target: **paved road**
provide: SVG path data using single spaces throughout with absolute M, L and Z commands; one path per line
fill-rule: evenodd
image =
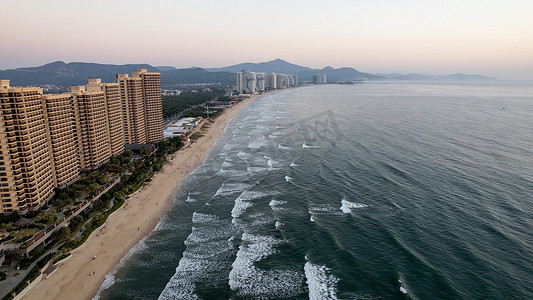
M 19 284 L 40 260 L 50 253 L 55 252 L 64 244 L 60 243 L 59 245 L 53 248 L 42 255 L 35 261 L 25 270 L 16 270 L 12 268 L 5 266 L 0 268 L 0 271 L 7 271 L 8 273 L 7 279 L 3 281 L 0 281 L 0 298 L 2 298 L 9 294 L 14 287 Z M 21 273 L 15 277 L 14 275 L 15 273 Z

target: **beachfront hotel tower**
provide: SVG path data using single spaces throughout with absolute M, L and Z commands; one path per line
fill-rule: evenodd
M 318 75 L 313 75 L 313 83 L 316 84 L 326 84 L 327 82 L 327 78 L 326 74 L 316 74 Z
M 141 78 L 142 96 L 144 103 L 145 123 L 146 141 L 149 143 L 155 143 L 163 140 L 162 115 L 161 83 L 160 77 L 160 73 L 151 72 L 147 72 L 147 69 L 138 69 L 137 73 L 133 73 L 131 77 L 137 78 L 137 77 Z
M 160 141 L 163 137 L 162 124 L 162 109 L 159 73 L 149 73 L 145 70 L 139 70 L 130 77 L 126 75 L 117 75 L 117 83 L 102 83 L 100 79 L 90 78 L 86 86 L 71 86 L 69 93 L 55 94 L 44 94 L 40 87 L 10 87 L 10 80 L 0 80 L 0 197 L 1 201 L 0 213 L 9 214 L 16 212 L 21 215 L 33 211 L 37 211 L 53 197 L 55 187 L 63 188 L 77 181 L 83 171 L 98 168 L 108 161 L 110 157 L 122 153 L 126 143 L 141 144 Z
M 298 84 L 298 75 L 294 74 L 279 74 L 273 73 L 269 74 L 258 72 L 252 72 L 247 70 L 237 73 L 237 86 L 236 88 L 238 93 L 249 94 L 253 94 L 263 92 L 267 90 L 278 89 L 294 86 Z
M 245 71 L 239 72 L 237 74 L 237 90 L 239 93 L 248 94 L 255 94 L 256 92 L 256 85 L 257 87 L 256 78 L 256 73 L 248 70 L 243 70 Z
M 71 86 L 71 93 L 74 101 L 75 129 L 77 134 L 78 150 L 80 161 L 81 170 L 95 169 L 99 167 L 107 161 L 111 155 L 110 150 L 108 136 L 107 123 L 106 104 L 104 94 L 101 90 L 88 90 L 83 86 Z
M 80 159 L 78 153 L 75 126 L 74 128 L 75 121 L 72 96 L 69 92 L 61 94 L 43 94 L 44 113 L 49 154 L 51 158 L 52 176 L 54 187 L 65 187 L 80 178 Z
M 264 92 L 266 88 L 266 73 L 256 73 L 256 86 L 255 91 L 258 92 Z
M 274 73 L 270 74 L 267 74 L 266 76 L 265 87 L 269 89 L 277 89 L 276 74 Z
M 122 111 L 124 134 L 126 144 L 138 144 L 155 143 L 163 140 L 161 90 L 160 77 L 160 73 L 153 73 L 149 72 L 145 69 L 139 69 L 136 73 L 132 73 L 131 77 L 127 74 L 118 74 L 117 79 L 120 89 L 120 93 L 122 101 Z
M 139 77 L 131 77 L 127 74 L 117 74 L 117 81 L 120 88 L 120 92 L 122 108 L 123 127 L 125 143 L 128 144 L 145 144 L 147 140 L 146 137 L 146 128 L 144 107 L 144 103 L 142 93 L 142 79 Z
M 37 87 L 10 87 L 9 80 L 0 80 L 0 103 L 1 107 L 0 124 L 0 194 L 1 202 L 0 213 L 9 214 L 15 211 L 24 214 L 30 211 L 35 211 L 48 202 L 54 195 L 54 185 L 51 158 L 48 146 L 44 111 L 43 106 L 42 89 Z
M 124 130 L 122 114 L 122 103 L 120 95 L 120 88 L 118 83 L 102 83 L 100 79 L 94 78 L 89 78 L 87 86 L 87 91 L 92 92 L 102 92 L 104 96 L 106 107 L 106 115 L 107 119 L 106 124 L 108 135 L 108 143 L 111 157 L 117 155 L 123 152 L 124 148 Z

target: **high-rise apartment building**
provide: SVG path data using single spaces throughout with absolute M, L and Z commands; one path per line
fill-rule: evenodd
M 71 92 L 74 102 L 75 125 L 76 129 L 81 169 L 95 169 L 99 167 L 107 161 L 111 155 L 108 136 L 106 106 L 105 97 L 103 91 L 87 91 L 84 86 L 71 86 Z
M 248 70 L 246 70 L 241 72 L 237 73 L 237 90 L 239 93 L 250 94 L 255 94 L 256 92 L 256 73 Z
M 318 75 L 313 75 L 313 83 L 316 84 L 326 84 L 327 82 L 327 78 L 326 74 L 316 74 Z
M 120 87 L 118 83 L 101 83 L 101 79 L 92 78 L 88 79 L 87 90 L 89 92 L 94 92 L 103 91 L 106 107 L 107 123 L 106 123 L 108 135 L 108 140 L 110 151 L 110 155 L 113 156 L 123 153 L 125 140 L 124 139 L 124 129 L 122 113 L 122 103 L 120 95 Z
M 51 159 L 48 147 L 47 136 L 41 88 L 33 87 L 10 87 L 9 80 L 0 80 L 0 103 L 1 107 L 0 124 L 0 183 L 1 213 L 8 214 L 16 211 L 21 214 L 37 210 L 54 196 L 54 186 Z
M 284 88 L 285 87 L 283 77 L 284 79 L 284 74 L 276 74 L 276 85 L 278 89 Z
M 163 130 L 162 126 L 163 121 L 162 114 L 161 86 L 160 73 L 155 73 L 147 72 L 147 69 L 138 69 L 137 72 L 132 74 L 132 78 L 141 78 L 142 94 L 144 102 L 146 142 L 151 143 L 155 143 L 161 141 L 163 138 Z
M 255 91 L 258 92 L 264 92 L 266 88 L 266 73 L 256 73 L 256 84 Z
M 276 74 L 274 73 L 270 74 L 267 74 L 266 77 L 266 85 L 265 83 L 266 88 L 271 89 L 275 89 L 277 88 L 276 79 Z
M 149 73 L 145 70 L 139 70 L 131 75 L 117 75 L 117 83 L 102 83 L 100 79 L 89 79 L 87 86 L 71 86 L 71 93 L 43 95 L 42 89 L 35 87 L 11 87 L 9 80 L 0 80 L 0 213 L 7 214 L 15 212 L 22 214 L 32 211 L 37 211 L 54 196 L 54 187 L 66 187 L 78 179 L 82 170 L 96 169 L 105 163 L 111 156 L 119 154 L 123 151 L 125 143 L 140 144 L 159 141 L 163 139 L 160 73 Z
M 294 85 L 298 85 L 299 80 L 299 76 L 296 74 L 291 74 L 294 80 Z
M 279 74 L 273 73 L 269 74 L 257 72 L 243 71 L 237 73 L 237 91 L 240 93 L 244 93 L 251 94 L 264 91 L 268 89 L 279 89 L 287 87 L 294 86 L 298 84 L 298 74 Z
M 125 144 L 144 144 L 147 142 L 146 135 L 146 123 L 143 97 L 142 82 L 142 78 L 138 77 L 131 77 L 127 74 L 117 74 L 117 82 L 119 83 L 122 105 L 122 111 L 124 134 Z
M 55 187 L 65 187 L 80 178 L 80 159 L 78 151 L 75 127 L 75 121 L 72 96 L 69 92 L 62 94 L 46 94 L 42 96 L 44 101 L 44 112 L 49 154 L 51 158 L 52 174 L 53 182 Z

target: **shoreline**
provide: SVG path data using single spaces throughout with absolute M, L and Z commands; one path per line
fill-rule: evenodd
M 47 278 L 43 278 L 21 299 L 92 299 L 96 294 L 108 275 L 128 252 L 143 239 L 149 236 L 173 202 L 173 196 L 181 181 L 185 177 L 202 163 L 208 150 L 217 142 L 229 123 L 239 111 L 259 97 L 268 93 L 260 95 L 254 95 L 225 110 L 210 126 L 202 137 L 189 146 L 179 150 L 160 172 L 154 175 L 151 181 L 129 197 L 123 206 L 110 215 L 106 223 L 92 233 L 85 243 L 73 251 L 69 259 L 60 262 L 57 270 Z

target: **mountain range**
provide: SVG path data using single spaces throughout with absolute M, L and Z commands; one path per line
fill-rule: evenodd
M 249 70 L 255 72 L 257 72 L 291 74 L 299 74 L 299 81 L 311 81 L 313 75 L 320 74 L 326 74 L 327 76 L 328 82 L 347 81 L 352 80 L 373 80 L 386 79 L 379 76 L 376 76 L 372 74 L 360 72 L 353 68 L 344 67 L 344 68 L 335 69 L 329 66 L 322 69 L 314 69 L 293 64 L 280 59 L 277 59 L 272 61 L 257 63 L 244 63 L 221 68 L 209 68 L 208 71 L 218 71 L 235 73 L 244 70 Z
M 349 67 L 335 69 L 329 66 L 322 69 L 314 69 L 290 63 L 280 59 L 271 61 L 258 63 L 245 63 L 219 68 L 190 68 L 180 69 L 170 66 L 162 66 L 156 67 L 146 64 L 136 64 L 116 65 L 78 62 L 66 63 L 58 61 L 35 67 L 20 68 L 5 70 L 0 70 L 0 79 L 10 79 L 13 86 L 25 86 L 34 85 L 38 86 L 53 85 L 66 88 L 71 85 L 82 85 L 87 83 L 87 78 L 101 78 L 103 82 L 115 82 L 116 74 L 135 72 L 138 69 L 146 69 L 150 72 L 161 72 L 161 80 L 162 86 L 174 86 L 184 84 L 194 84 L 198 83 L 209 84 L 219 84 L 223 86 L 230 86 L 235 85 L 235 73 L 244 70 L 250 70 L 256 72 L 289 74 L 299 74 L 299 81 L 311 81 L 314 74 L 326 74 L 328 82 L 372 80 L 485 80 L 490 78 L 477 74 L 475 75 L 455 74 L 444 76 L 431 76 L 420 74 L 376 74 L 364 73 Z

